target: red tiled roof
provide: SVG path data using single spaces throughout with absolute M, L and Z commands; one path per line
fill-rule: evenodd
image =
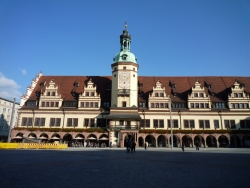
M 214 102 L 223 101 L 227 101 L 228 95 L 231 91 L 231 87 L 232 87 L 236 80 L 240 83 L 245 85 L 245 91 L 250 92 L 250 77 L 234 77 L 236 76 L 229 77 L 209 76 L 199 77 L 195 76 L 191 77 L 172 77 L 142 76 L 138 76 L 138 82 L 144 86 L 137 89 L 140 90 L 145 94 L 139 99 L 147 101 L 150 93 L 152 92 L 153 88 L 158 80 L 162 83 L 162 87 L 165 87 L 166 94 L 171 96 L 173 102 L 186 101 L 190 93 L 192 88 L 197 80 L 200 82 L 201 86 L 205 88 L 206 93 L 208 94 L 208 88 L 206 87 L 206 83 L 211 84 L 211 89 L 215 94 L 215 96 L 211 96 L 211 100 Z M 29 99 L 28 100 L 37 100 L 36 92 L 40 91 L 44 92 L 46 86 L 48 86 L 50 81 L 53 79 L 55 84 L 59 86 L 59 92 L 61 95 L 63 100 L 76 100 L 71 92 L 74 90 L 78 93 L 84 92 L 84 88 L 87 84 L 90 79 L 91 78 L 97 88 L 97 92 L 100 93 L 102 100 L 111 101 L 111 88 L 106 88 L 109 83 L 111 86 L 112 78 L 111 76 L 41 76 Z M 173 97 L 172 89 L 169 83 L 174 83 L 175 85 L 174 92 L 178 93 L 177 97 Z M 79 83 L 77 89 L 74 85 L 75 81 Z M 45 87 L 41 86 L 41 83 L 45 83 Z

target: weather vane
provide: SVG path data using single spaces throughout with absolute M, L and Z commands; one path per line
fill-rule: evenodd
M 127 28 L 127 23 L 126 21 L 124 27 L 126 31 Z

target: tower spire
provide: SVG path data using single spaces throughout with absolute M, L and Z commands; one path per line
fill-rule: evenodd
M 120 46 L 121 44 L 120 48 L 120 51 L 130 51 L 131 36 L 128 32 L 127 27 L 127 22 L 125 22 L 124 27 L 123 33 L 124 34 L 120 35 Z

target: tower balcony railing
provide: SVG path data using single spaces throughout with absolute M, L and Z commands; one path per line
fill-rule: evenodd
M 117 93 L 119 94 L 117 95 L 129 95 L 130 93 L 130 89 L 119 89 Z

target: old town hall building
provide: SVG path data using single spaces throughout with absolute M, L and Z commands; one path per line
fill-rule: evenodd
M 199 142 L 201 147 L 249 147 L 250 137 L 250 77 L 214 76 L 204 76 L 196 77 L 184 76 L 180 77 L 138 76 L 139 67 L 136 56 L 130 51 L 131 45 L 131 36 L 126 27 L 120 37 L 120 50 L 115 56 L 111 65 L 111 76 L 45 76 L 39 73 L 28 88 L 26 94 L 22 96 L 19 113 L 18 126 L 12 130 L 11 137 L 12 141 L 21 141 L 26 138 L 33 139 L 39 139 L 46 142 L 88 142 L 100 146 L 111 144 L 122 148 L 126 139 L 131 138 L 135 140 L 138 146 L 143 146 L 147 140 L 150 147 L 170 147 L 171 141 L 171 125 L 173 133 L 173 147 L 179 147 L 182 140 L 186 147 L 193 147 L 195 140 Z

